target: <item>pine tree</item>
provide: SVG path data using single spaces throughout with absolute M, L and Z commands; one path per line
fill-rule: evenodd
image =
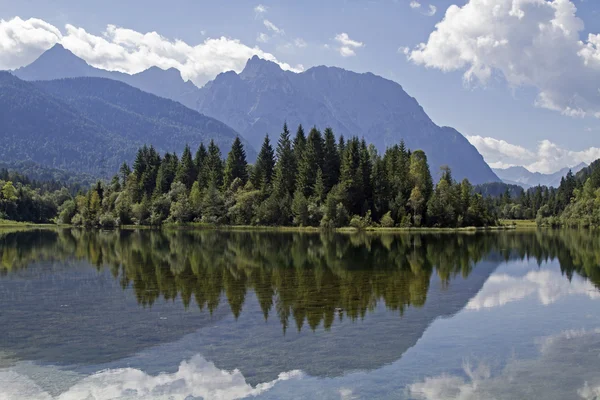
M 194 164 L 197 171 L 200 172 L 207 156 L 207 151 L 204 145 L 204 143 L 201 143 L 195 154 L 194 159 Z
M 305 197 L 309 197 L 312 195 L 314 186 L 316 181 L 317 171 L 323 168 L 323 139 L 321 133 L 316 128 L 312 128 L 307 139 L 305 149 L 301 160 L 298 165 L 297 182 L 297 189 L 301 190 Z
M 235 179 L 239 178 L 244 186 L 248 180 L 248 165 L 246 159 L 246 154 L 242 143 L 239 137 L 236 137 L 233 143 L 225 164 L 224 177 L 224 188 L 228 188 Z
M 184 184 L 187 189 L 190 190 L 196 179 L 196 176 L 198 176 L 198 172 L 196 171 L 196 167 L 192 158 L 192 153 L 190 149 L 190 146 L 186 145 L 181 156 L 181 161 L 175 177 L 175 180 Z
M 223 183 L 223 164 L 219 147 L 218 147 L 212 139 L 208 147 L 207 156 L 203 166 L 203 169 L 200 174 L 207 179 L 205 180 L 198 180 L 202 187 L 207 187 L 212 184 L 216 187 L 221 187 Z
M 278 142 L 277 151 L 277 161 L 275 169 L 275 177 L 274 192 L 280 199 L 287 195 L 292 196 L 295 190 L 296 168 L 296 162 L 290 138 L 290 133 L 286 124 L 284 124 L 283 131 Z
M 255 188 L 260 188 L 264 186 L 269 187 L 272 181 L 275 164 L 275 155 L 267 133 L 264 140 L 252 173 L 251 181 Z
M 293 147 L 296 163 L 297 167 L 303 158 L 304 151 L 306 146 L 306 137 L 301 123 L 298 127 L 294 141 Z
M 338 148 L 335 141 L 335 136 L 331 128 L 326 128 L 324 132 L 323 164 L 323 170 L 325 191 L 326 193 L 339 181 L 340 167 L 340 156 Z

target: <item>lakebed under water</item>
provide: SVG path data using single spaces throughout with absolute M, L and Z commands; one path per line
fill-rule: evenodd
M 0 231 L 0 399 L 233 399 L 249 397 L 265 399 L 592 399 L 600 397 L 600 234 L 586 231 L 522 231 L 432 234 L 367 234 L 232 232 L 190 230 L 154 231 L 86 231 L 66 229 Z

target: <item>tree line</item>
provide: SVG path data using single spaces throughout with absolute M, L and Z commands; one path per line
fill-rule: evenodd
M 600 159 L 576 174 L 569 171 L 566 176 L 562 178 L 558 188 L 539 186 L 515 192 L 513 185 L 505 185 L 505 192 L 492 198 L 493 208 L 497 210 L 497 214 L 500 218 L 521 220 L 526 219 L 535 219 L 539 226 L 560 227 L 595 227 L 600 226 Z M 478 185 L 477 190 L 482 193 L 489 193 L 493 190 L 497 191 L 496 184 Z
M 369 226 L 396 227 L 454 227 L 495 225 L 497 220 L 490 203 L 474 191 L 467 179 L 456 183 L 449 168 L 443 167 L 438 184 L 434 184 L 425 153 L 421 150 L 411 151 L 402 142 L 389 148 L 382 154 L 363 139 L 336 137 L 329 127 L 322 132 L 314 127 L 306 134 L 301 124 L 293 138 L 285 123 L 275 146 L 266 134 L 255 164 L 248 164 L 243 144 L 238 136 L 224 160 L 218 145 L 211 141 L 208 146 L 201 144 L 194 154 L 187 145 L 180 157 L 173 153 L 160 154 L 151 146 L 143 146 L 138 152 L 131 167 L 125 162 L 109 184 L 99 182 L 90 190 L 77 196 L 61 205 L 58 221 L 66 224 L 109 227 L 132 224 L 157 226 L 165 223 L 181 223 L 198 222 L 212 224 L 281 226 L 319 226 L 327 228 L 350 226 L 361 228 Z

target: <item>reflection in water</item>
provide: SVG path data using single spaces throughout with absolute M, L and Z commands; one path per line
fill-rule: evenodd
M 276 312 L 285 332 L 292 319 L 299 331 L 306 322 L 313 331 L 322 323 L 325 329 L 329 329 L 337 317 L 362 318 L 382 300 L 387 308 L 403 314 L 407 307 L 420 307 L 425 304 L 432 275 L 436 275 L 445 287 L 457 276 L 468 277 L 474 265 L 486 257 L 501 260 L 512 260 L 534 257 L 539 263 L 558 258 L 563 273 L 570 280 L 574 273 L 590 279 L 595 286 L 600 288 L 600 245 L 596 235 L 584 231 L 521 233 L 414 235 L 371 235 L 299 234 L 198 231 L 141 231 L 95 232 L 71 230 L 0 233 L 0 274 L 10 274 L 39 261 L 85 261 L 101 269 L 107 267 L 124 288 L 132 286 L 139 304 L 150 307 L 159 298 L 170 300 L 180 297 L 185 307 L 189 307 L 193 299 L 200 310 L 216 311 L 224 294 L 233 315 L 237 318 L 242 311 L 248 290 L 255 291 L 265 318 Z M 532 273 L 517 283 L 512 277 L 493 277 L 489 296 L 483 293 L 469 303 L 469 307 L 477 309 L 504 303 L 537 291 L 544 302 L 550 302 L 560 291 L 544 272 Z M 565 281 L 564 290 L 585 290 L 571 287 Z
M 254 387 L 248 384 L 239 370 L 227 371 L 221 370 L 201 356 L 197 355 L 190 359 L 183 361 L 174 373 L 164 373 L 154 376 L 134 368 L 123 368 L 100 371 L 87 377 L 79 376 L 72 385 L 62 389 L 58 396 L 53 396 L 52 390 L 41 386 L 25 374 L 12 370 L 0 370 L 0 398 L 5 400 L 30 399 L 56 399 L 60 400 L 103 399 L 187 399 L 191 398 L 228 400 L 257 396 L 271 389 L 278 383 L 293 379 L 299 379 L 303 376 L 299 370 L 282 373 L 272 381 L 258 384 Z M 73 378 L 70 374 L 54 367 L 39 367 L 40 372 L 58 381 Z M 21 367 L 27 371 L 27 366 Z
M 455 362 L 480 346 L 487 351 L 498 347 L 497 338 L 532 333 L 523 326 L 515 333 L 514 304 L 522 309 L 525 297 L 537 299 L 523 315 L 537 328 L 544 324 L 559 326 L 544 310 L 564 305 L 560 301 L 577 297 L 580 301 L 597 299 L 600 286 L 600 243 L 594 233 L 579 231 L 512 232 L 457 234 L 350 235 L 199 231 L 116 231 L 42 230 L 0 233 L 0 350 L 10 354 L 0 365 L 0 387 L 33 392 L 32 398 L 84 398 L 94 391 L 115 391 L 116 396 L 237 398 L 252 395 L 279 398 L 302 386 L 307 397 L 332 392 L 330 397 L 397 398 L 447 399 L 528 398 L 533 381 L 531 371 L 539 371 L 534 384 L 547 380 L 562 384 L 551 376 L 547 365 L 560 370 L 564 363 L 597 366 L 599 331 L 575 325 L 578 315 L 555 314 L 570 330 L 538 340 L 540 358 L 509 361 L 501 370 L 484 362 L 473 362 L 457 372 Z M 581 398 L 593 398 L 600 384 L 584 367 L 564 377 L 576 377 Z M 34 376 L 44 376 L 44 382 L 63 382 L 60 390 L 42 385 Z M 527 266 L 523 273 L 517 268 L 507 266 L 520 263 Z M 336 387 L 322 387 L 330 381 L 339 380 Z M 357 387 L 362 378 L 373 385 Z M 581 354 L 591 347 L 594 358 Z M 565 360 L 565 349 L 576 355 Z

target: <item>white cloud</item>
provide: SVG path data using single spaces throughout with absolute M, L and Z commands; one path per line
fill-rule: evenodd
M 428 5 L 428 7 L 427 11 L 420 12 L 424 15 L 431 16 L 435 15 L 437 11 L 437 7 L 433 5 Z M 417 10 L 421 9 L 422 4 L 418 1 L 414 0 L 409 3 L 410 8 Z
M 467 303 L 466 309 L 473 310 L 478 310 L 503 306 L 509 303 L 521 300 L 532 295 L 537 295 L 541 304 L 546 305 L 552 304 L 563 297 L 573 295 L 584 295 L 592 299 L 600 299 L 600 293 L 589 281 L 575 276 L 572 281 L 566 280 L 556 272 L 546 271 L 532 271 L 521 277 L 516 277 L 503 274 L 491 276 L 486 282 L 480 292 Z
M 33 62 L 39 55 L 39 54 L 61 40 L 62 36 L 60 30 L 48 23 L 42 20 L 33 18 L 26 20 L 17 17 L 10 20 L 0 20 L 0 70 L 5 69 L 12 69 Z
M 68 24 L 64 33 L 52 25 L 41 20 L 31 19 L 24 21 L 17 17 L 7 21 L 0 21 L 0 68 L 10 69 L 22 66 L 31 62 L 44 51 L 56 43 L 60 43 L 76 55 L 95 67 L 129 73 L 137 73 L 155 65 L 164 69 L 173 67 L 180 70 L 184 79 L 191 79 L 196 85 L 201 85 L 219 73 L 230 70 L 241 71 L 249 58 L 255 55 L 277 63 L 285 70 L 299 71 L 290 65 L 279 61 L 275 56 L 262 50 L 258 47 L 249 47 L 239 40 L 225 37 L 205 39 L 201 44 L 191 45 L 179 39 L 171 40 L 155 32 L 142 33 L 129 29 L 110 25 L 100 36 L 89 33 L 85 29 Z
M 273 381 L 262 383 L 254 387 L 248 384 L 239 370 L 229 371 L 220 370 L 212 363 L 198 355 L 187 361 L 183 361 L 176 372 L 171 374 L 165 373 L 154 376 L 137 369 L 129 368 L 105 370 L 84 378 L 56 397 L 47 393 L 30 378 L 10 370 L 0 371 L 0 398 L 10 400 L 23 398 L 23 394 L 32 399 L 46 399 L 69 400 L 94 398 L 99 400 L 123 398 L 134 399 L 162 398 L 177 399 L 198 398 L 227 400 L 254 397 L 271 389 L 279 382 L 301 378 L 302 374 L 298 371 L 282 373 Z M 52 367 L 46 367 L 49 373 L 56 375 L 58 371 Z
M 267 43 L 269 41 L 270 37 L 265 33 L 259 33 L 256 40 L 263 43 Z
M 277 34 L 283 34 L 285 33 L 283 29 L 281 29 L 274 24 L 270 21 L 266 19 L 263 22 L 264 26 L 271 31 Z
M 301 38 L 296 38 L 294 41 L 294 45 L 299 48 L 303 48 L 307 47 L 307 43 Z
M 256 14 L 263 14 L 267 12 L 268 8 L 265 6 L 261 4 L 259 4 L 253 8 Z
M 465 70 L 464 77 L 466 82 L 477 82 L 485 84 L 495 73 L 504 78 L 511 87 L 527 86 L 536 88 L 538 93 L 535 105 L 558 111 L 570 116 L 600 116 L 600 35 L 591 34 L 586 38 L 580 38 L 580 34 L 584 29 L 584 22 L 576 16 L 576 7 L 571 0 L 470 0 L 463 6 L 452 5 L 448 8 L 442 21 L 438 23 L 426 42 L 419 45 L 409 55 L 409 59 L 418 64 L 446 71 Z
M 567 150 L 548 140 L 543 140 L 539 142 L 536 150 L 532 151 L 518 145 L 511 144 L 505 141 L 489 137 L 475 136 L 467 136 L 467 138 L 477 149 L 482 155 L 488 164 L 494 168 L 504 168 L 517 165 L 523 166 L 532 172 L 552 173 L 566 167 L 573 167 L 583 162 L 588 164 L 600 158 L 600 148 L 592 147 L 579 151 Z
M 338 42 L 341 46 L 338 50 L 340 54 L 344 57 L 355 56 L 356 54 L 354 50 L 359 48 L 364 47 L 364 43 L 354 40 L 350 39 L 349 35 L 346 33 L 340 33 L 335 36 L 334 40 Z
M 437 11 L 437 7 L 433 5 L 429 5 L 428 7 L 428 11 L 424 13 L 428 16 L 433 16 L 435 15 Z

